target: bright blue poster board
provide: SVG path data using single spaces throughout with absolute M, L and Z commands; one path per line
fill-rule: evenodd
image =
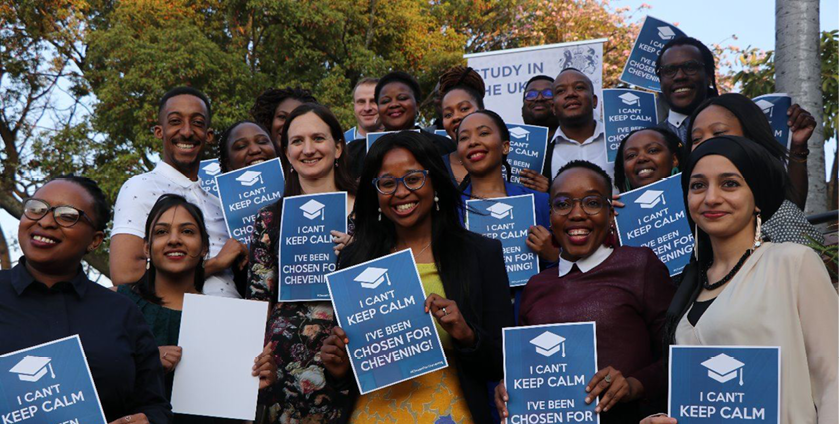
M 356 139 L 357 136 L 356 127 L 352 127 L 344 133 L 345 143 L 348 143 Z
M 537 255 L 526 244 L 529 228 L 535 225 L 535 213 L 534 198 L 532 194 L 491 199 L 467 200 L 466 205 L 467 212 L 466 223 L 467 229 L 489 238 L 501 240 L 509 282 L 511 287 L 524 286 L 531 277 L 539 272 Z
M 0 423 L 66 423 L 103 424 L 107 422 L 105 418 L 83 349 L 78 334 L 61 339 L 7 354 L 0 357 Z
M 508 423 L 599 423 L 599 415 L 594 412 L 599 399 L 588 404 L 584 401 L 587 394 L 584 388 L 597 371 L 596 338 L 596 326 L 594 322 L 583 322 L 503 328 L 504 366 L 504 381 L 509 397 L 507 404 L 509 414 Z
M 204 191 L 217 197 L 218 197 L 218 191 L 215 178 L 217 175 L 221 174 L 221 168 L 218 159 L 208 159 L 200 162 L 198 176 L 199 184 Z
M 694 245 L 694 239 L 689 225 L 681 187 L 681 174 L 677 174 L 652 184 L 622 194 L 619 200 L 626 205 L 615 218 L 617 231 L 621 245 L 640 247 L 649 247 L 667 267 L 671 276 L 681 273 L 690 260 Z
M 365 394 L 386 387 L 447 367 L 447 361 L 432 316 L 424 311 L 425 294 L 410 248 L 402 251 L 335 272 L 326 276 L 330 294 L 339 326 L 345 331 L 349 340 L 347 347 L 353 372 L 361 394 Z
M 670 348 L 669 395 L 668 414 L 682 423 L 699 424 L 724 423 L 780 423 L 780 347 L 710 346 L 674 346 Z
M 658 123 L 655 95 L 652 93 L 628 89 L 603 89 L 603 95 L 605 130 L 607 156 L 609 162 L 614 162 L 620 142 L 631 132 L 638 129 L 653 127 Z
M 309 195 L 303 195 L 283 198 L 279 258 L 279 301 L 306 301 L 329 300 L 329 294 L 324 275 L 336 270 L 337 257 L 334 253 L 331 230 L 347 233 L 347 192 L 338 192 Z
M 433 132 L 437 135 L 445 137 L 450 138 L 446 130 L 444 129 L 437 129 Z
M 770 124 L 774 136 L 778 142 L 788 149 L 790 148 L 792 133 L 789 126 L 787 125 L 788 119 L 787 111 L 792 106 L 792 100 L 790 96 L 785 93 L 775 93 L 756 97 L 753 101 L 760 107 Z
M 619 79 L 626 83 L 653 91 L 660 92 L 660 81 L 655 72 L 655 65 L 660 51 L 666 43 L 672 39 L 686 36 L 685 33 L 672 24 L 659 20 L 650 16 L 646 16 L 632 50 Z
M 253 225 L 257 212 L 262 208 L 280 200 L 283 194 L 284 186 L 284 178 L 279 157 L 271 160 L 220 175 L 216 177 L 220 200 L 229 236 L 247 245 L 250 241 L 250 236 L 253 231 Z
M 520 183 L 520 174 L 523 169 L 529 169 L 541 174 L 544 166 L 545 159 L 548 140 L 548 133 L 549 129 L 547 127 L 519 124 L 509 124 L 508 122 L 507 126 L 510 133 L 510 149 L 507 159 L 511 167 L 511 174 L 510 181 L 514 183 Z M 506 174 L 506 169 L 501 170 Z
M 366 138 L 367 148 L 368 153 L 373 143 L 381 137 L 387 134 L 399 132 L 400 131 L 387 131 L 383 132 L 377 132 L 367 133 Z M 418 129 L 412 129 L 407 131 L 415 132 L 419 133 L 421 131 Z

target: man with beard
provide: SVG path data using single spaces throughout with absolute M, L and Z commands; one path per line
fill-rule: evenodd
M 566 163 L 575 160 L 583 160 L 596 164 L 612 176 L 614 172 L 614 164 L 608 162 L 605 145 L 604 124 L 594 118 L 594 110 L 597 105 L 598 99 L 594 92 L 593 82 L 582 72 L 574 68 L 566 68 L 560 72 L 552 86 L 553 92 L 553 112 L 558 120 L 559 125 L 551 142 L 552 149 L 546 158 L 546 169 L 550 169 L 551 175 L 555 175 Z
M 553 100 L 554 96 L 552 85 L 555 79 L 545 75 L 538 75 L 531 78 L 525 85 L 522 109 L 522 118 L 524 123 L 528 125 L 544 126 L 548 128 L 548 138 L 549 142 L 547 148 L 545 162 L 542 175 L 527 169 L 521 171 L 521 185 L 538 191 L 548 192 L 549 183 L 553 176 L 551 166 L 551 158 L 554 146 L 551 141 L 559 123 L 553 111 Z
M 210 258 L 204 262 L 206 279 L 203 294 L 230 297 L 241 297 L 233 281 L 231 267 L 235 262 L 240 268 L 244 267 L 247 257 L 247 248 L 235 239 L 229 238 L 218 199 L 201 188 L 197 178 L 201 153 L 206 144 L 213 141 L 213 133 L 210 128 L 211 110 L 209 101 L 203 93 L 191 87 L 177 87 L 166 93 L 160 100 L 157 125 L 153 128 L 154 135 L 163 142 L 162 160 L 152 171 L 132 177 L 122 186 L 114 208 L 114 221 L 110 249 L 110 276 L 114 286 L 139 281 L 148 267 L 148 260 L 144 245 L 145 226 L 149 212 L 156 201 L 163 194 L 172 193 L 180 195 L 198 206 L 203 212 L 210 240 Z M 174 256 L 180 254 L 175 245 L 170 253 Z

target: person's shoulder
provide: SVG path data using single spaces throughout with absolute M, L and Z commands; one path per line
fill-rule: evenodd
M 613 260 L 619 260 L 626 263 L 628 266 L 641 269 L 645 268 L 650 265 L 651 262 L 660 262 L 660 261 L 653 251 L 648 247 L 620 246 L 613 250 L 612 257 Z
M 157 177 L 153 169 L 152 171 L 147 172 L 135 175 L 131 177 L 123 183 L 121 191 L 132 190 L 148 190 L 150 186 L 150 181 L 155 181 Z
M 469 231 L 463 231 L 464 235 L 465 241 L 477 255 L 479 259 L 484 254 L 490 253 L 495 250 L 502 251 L 502 245 L 500 241 L 495 239 L 491 239 L 477 233 Z
M 803 257 L 811 255 L 818 256 L 818 255 L 811 247 L 796 243 L 790 242 L 783 242 L 781 243 L 765 243 L 760 249 L 764 249 L 763 255 L 767 260 L 767 262 L 775 264 L 784 263 L 798 263 Z

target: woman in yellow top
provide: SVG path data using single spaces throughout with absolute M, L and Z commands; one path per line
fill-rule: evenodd
M 350 422 L 482 423 L 491 421 L 487 383 L 502 376 L 502 328 L 513 325 L 513 315 L 501 244 L 465 230 L 460 223 L 459 212 L 461 199 L 450 178 L 434 145 L 421 135 L 405 131 L 384 136 L 375 142 L 365 160 L 355 204 L 356 230 L 352 242 L 343 249 L 339 257 L 339 268 L 345 268 L 408 248 L 412 250 L 425 290 L 429 294 L 425 302 L 426 311 L 434 316 L 450 366 L 445 369 L 358 397 L 345 346 L 351 342 L 339 327 L 334 328 L 321 349 L 323 363 L 335 383 L 355 393 Z

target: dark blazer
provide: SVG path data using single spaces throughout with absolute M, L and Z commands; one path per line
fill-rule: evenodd
M 474 331 L 476 338 L 475 347 L 461 347 L 455 342 L 454 357 L 459 381 L 474 422 L 479 423 L 492 423 L 489 394 L 486 383 L 499 381 L 503 375 L 502 328 L 515 326 L 510 296 L 509 284 L 500 241 L 489 239 L 474 233 L 466 233 L 468 248 L 463 250 L 461 256 L 460 270 L 469 280 L 468 291 L 457 281 L 443 281 L 447 298 L 456 302 L 467 323 Z M 348 403 L 351 410 L 358 395 L 358 388 L 353 377 L 348 375 L 344 380 L 334 382 L 349 391 L 352 399 Z M 347 422 L 352 412 L 348 410 L 342 417 L 342 422 Z
M 365 137 L 351 141 L 347 146 L 347 152 L 349 156 L 351 174 L 356 179 L 360 177 L 367 151 L 366 141 Z M 446 155 L 456 150 L 456 144 L 450 139 L 424 130 L 418 127 L 415 129 L 421 129 L 420 133 L 431 141 L 437 148 L 441 155 Z

